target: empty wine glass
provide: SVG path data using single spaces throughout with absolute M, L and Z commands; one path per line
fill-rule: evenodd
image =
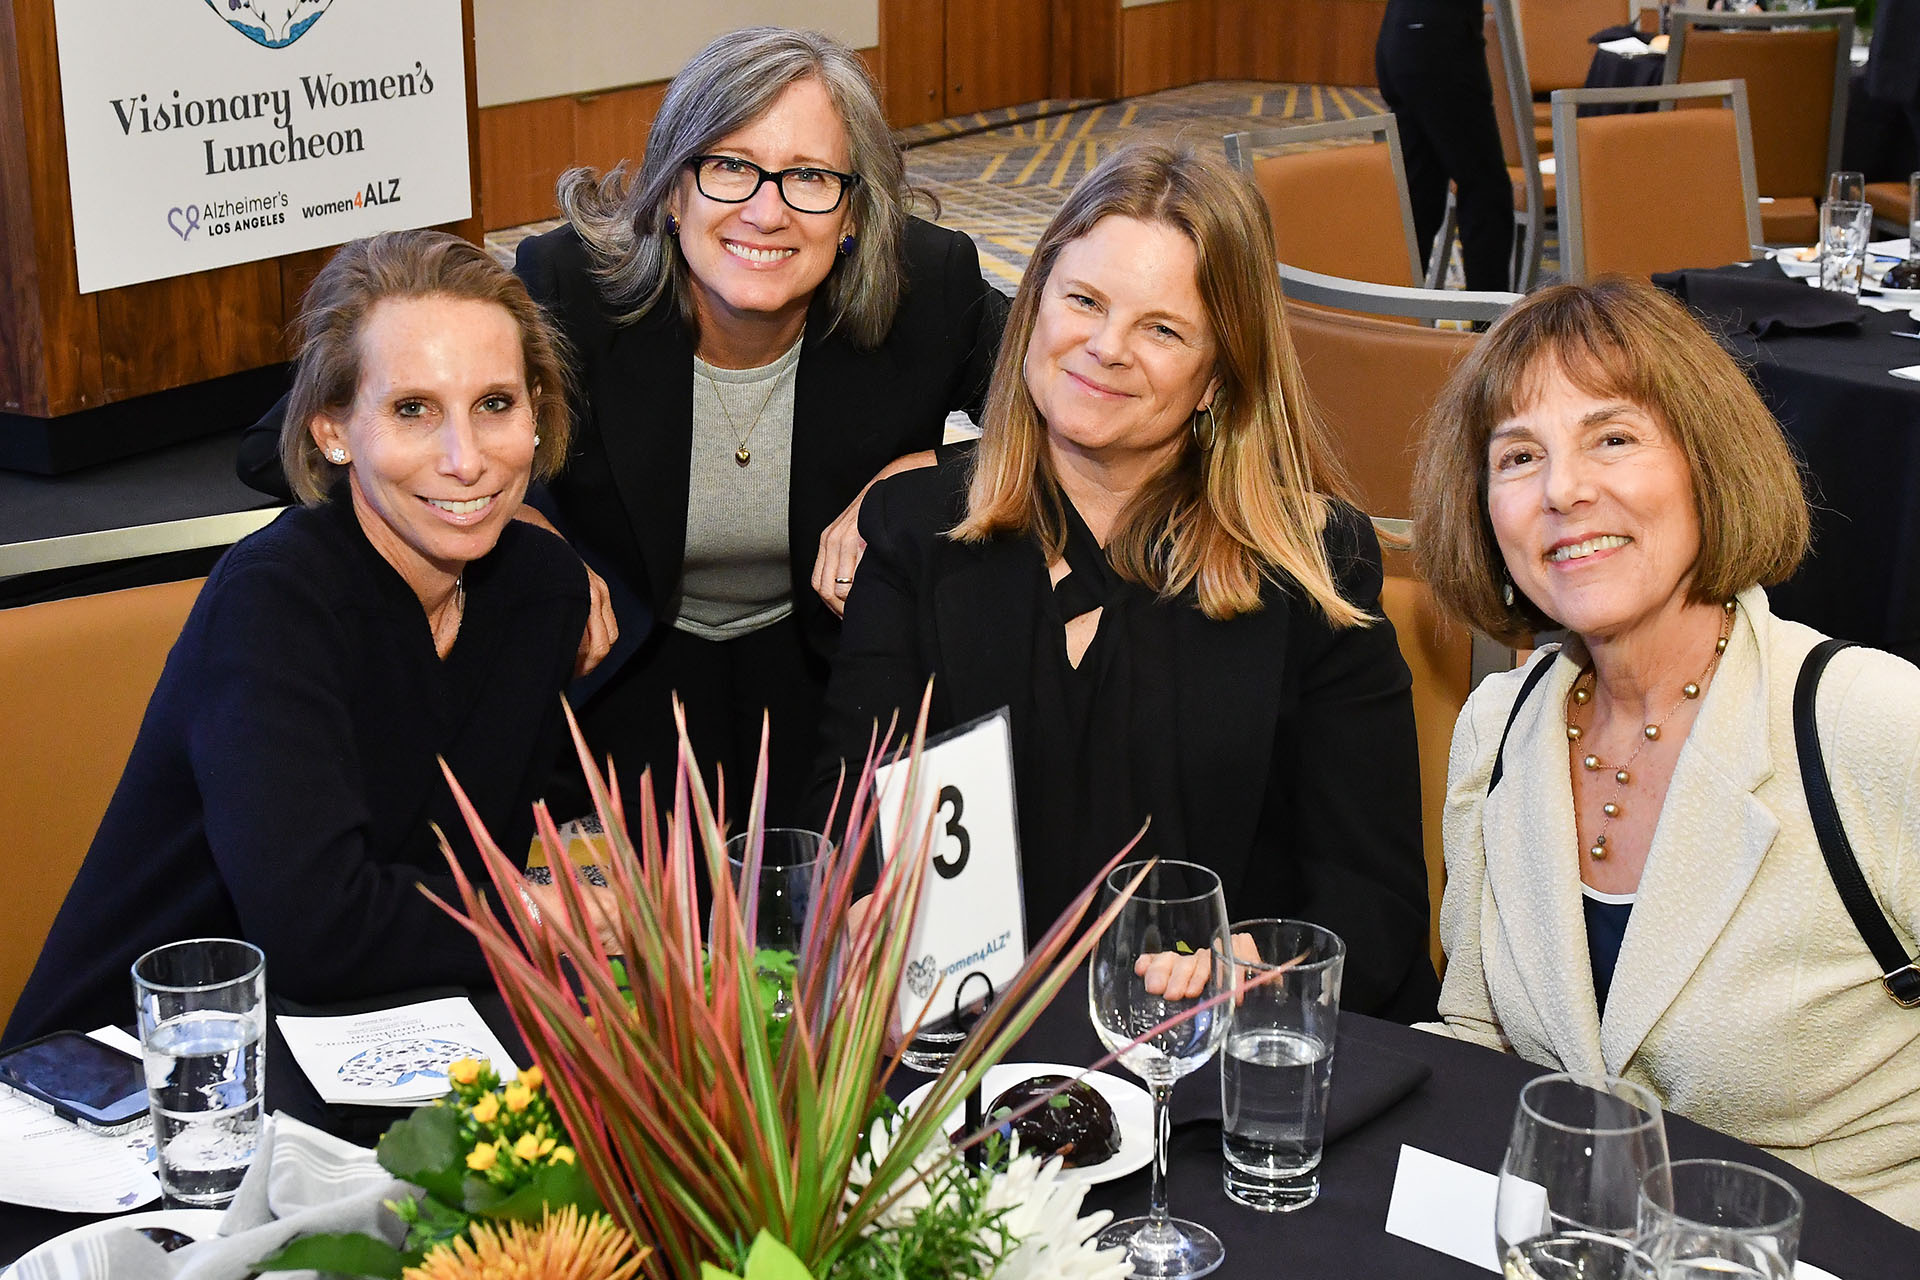
M 1792 1280 L 1798 1253 L 1804 1204 L 1799 1192 L 1781 1178 L 1751 1166 L 1723 1160 L 1692 1159 L 1655 1167 L 1644 1179 L 1638 1213 L 1638 1242 L 1650 1280 Z
M 1495 1214 L 1496 1248 L 1506 1280 L 1637 1280 L 1643 1260 L 1635 1249 L 1638 1206 L 1646 1173 L 1668 1162 L 1661 1103 L 1647 1088 L 1617 1078 L 1551 1074 L 1531 1080 L 1521 1091 L 1509 1144 L 1500 1171 Z
M 1167 1207 L 1168 1107 L 1174 1083 L 1213 1057 L 1227 1029 L 1227 1010 L 1216 1005 L 1123 1051 L 1123 1047 L 1167 1020 L 1193 1010 L 1225 988 L 1225 966 L 1211 963 L 1211 950 L 1228 946 L 1228 921 L 1221 883 L 1214 871 L 1194 863 L 1162 860 L 1125 863 L 1110 874 L 1102 891 L 1102 909 L 1112 904 L 1144 869 L 1145 877 L 1101 938 L 1090 961 L 1089 1004 L 1094 1029 L 1108 1049 L 1121 1052 L 1119 1062 L 1147 1083 L 1154 1105 L 1155 1142 L 1149 1214 L 1110 1224 L 1099 1236 L 1100 1248 L 1126 1248 L 1135 1277 L 1198 1277 L 1215 1270 L 1224 1258 L 1224 1247 L 1216 1234 L 1199 1224 L 1169 1217 Z M 1148 991 L 1148 973 L 1164 976 L 1171 967 L 1176 981 L 1157 994 Z
M 760 833 L 761 847 L 757 861 L 752 858 L 752 832 L 731 838 L 726 846 L 730 870 L 741 913 L 761 961 L 761 977 L 778 981 L 787 972 L 795 972 L 806 938 L 814 897 L 819 890 L 822 861 L 832 852 L 833 845 L 820 833 L 788 828 L 772 828 Z M 770 1014 L 779 1020 L 790 1016 L 793 1008 L 791 988 L 782 980 L 772 1000 Z

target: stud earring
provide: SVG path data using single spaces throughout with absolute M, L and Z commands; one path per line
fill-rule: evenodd
M 541 435 L 535 434 L 533 438 L 533 445 L 537 450 L 541 443 Z
M 851 255 L 857 244 L 857 237 L 850 233 L 843 236 L 839 244 L 839 252 L 841 256 L 846 257 Z
M 345 465 L 348 460 L 348 455 L 344 448 L 336 446 L 327 449 L 327 459 L 335 465 Z
M 670 211 L 666 213 L 665 227 L 668 236 L 677 237 L 680 231 L 680 225 L 676 215 Z

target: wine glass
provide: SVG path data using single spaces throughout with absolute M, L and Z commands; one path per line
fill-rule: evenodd
M 1647 1276 L 1660 1280 L 1793 1280 L 1805 1203 L 1796 1189 L 1775 1175 L 1747 1165 L 1722 1160 L 1692 1159 L 1655 1167 L 1643 1182 L 1638 1214 L 1638 1247 L 1646 1259 Z
M 729 867 L 741 914 L 757 951 L 764 959 L 759 971 L 763 979 L 777 983 L 769 1012 L 774 1019 L 786 1019 L 793 1011 L 792 994 L 784 975 L 795 972 L 805 943 L 814 898 L 819 890 L 823 861 L 834 851 L 831 842 L 818 833 L 792 828 L 770 828 L 759 834 L 761 845 L 758 858 L 754 857 L 752 832 L 733 837 L 726 846 Z
M 1496 1248 L 1506 1280 L 1626 1280 L 1641 1275 L 1642 1259 L 1635 1248 L 1639 1199 L 1647 1172 L 1668 1162 L 1661 1103 L 1647 1088 L 1618 1078 L 1551 1074 L 1531 1080 L 1521 1092 L 1508 1147 L 1500 1171 L 1495 1214 Z
M 1860 171 L 1836 170 L 1829 174 L 1826 200 L 1853 203 L 1861 203 L 1866 201 L 1864 173 Z
M 1209 961 L 1213 948 L 1228 949 L 1228 919 L 1221 883 L 1214 871 L 1194 863 L 1162 860 L 1124 863 L 1110 874 L 1102 890 L 1102 910 L 1112 904 L 1144 869 L 1144 878 L 1100 939 L 1089 964 L 1089 1004 L 1092 1023 L 1103 1044 L 1120 1054 L 1119 1061 L 1147 1084 L 1153 1100 L 1155 1141 L 1149 1214 L 1110 1224 L 1098 1237 L 1100 1248 L 1126 1248 L 1135 1277 L 1198 1277 L 1212 1272 L 1224 1258 L 1224 1247 L 1216 1234 L 1198 1224 L 1167 1215 L 1167 1151 L 1170 1097 L 1175 1081 L 1204 1064 L 1217 1050 L 1227 1028 L 1227 1009 L 1215 1005 L 1132 1046 L 1134 1040 L 1171 1018 L 1193 1010 L 1224 989 L 1226 967 Z M 1157 996 L 1146 989 L 1149 964 L 1163 972 L 1170 962 L 1182 982 Z

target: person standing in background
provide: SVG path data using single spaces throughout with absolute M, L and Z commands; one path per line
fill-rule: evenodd
M 1866 76 L 1867 93 L 1875 99 L 1895 104 L 1903 109 L 1916 143 L 1920 145 L 1920 0 L 1878 0 Z
M 1388 0 L 1375 50 L 1376 76 L 1385 101 L 1396 117 L 1405 160 L 1409 195 L 1423 267 L 1431 260 L 1434 240 L 1444 220 L 1449 181 L 1454 185 L 1466 286 L 1469 290 L 1502 291 L 1510 290 L 1514 224 L 1511 187 L 1494 112 L 1493 89 L 1487 68 L 1481 0 Z

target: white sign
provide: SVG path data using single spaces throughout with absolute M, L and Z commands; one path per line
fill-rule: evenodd
M 930 855 L 908 949 L 906 973 L 897 1001 L 901 1027 L 910 1027 L 924 1016 L 927 1027 L 952 1016 L 957 995 L 973 1006 L 989 989 L 970 974 L 983 974 L 996 994 L 1005 989 L 1025 963 L 1025 931 L 1008 711 L 1004 708 L 928 742 L 915 774 L 906 759 L 880 768 L 876 773 L 883 857 L 890 859 L 901 850 L 886 847 L 889 836 L 898 833 L 913 852 L 930 820 L 933 826 Z
M 328 246 L 379 232 L 458 221 L 472 214 L 461 0 L 54 0 L 79 288 L 84 293 Z

